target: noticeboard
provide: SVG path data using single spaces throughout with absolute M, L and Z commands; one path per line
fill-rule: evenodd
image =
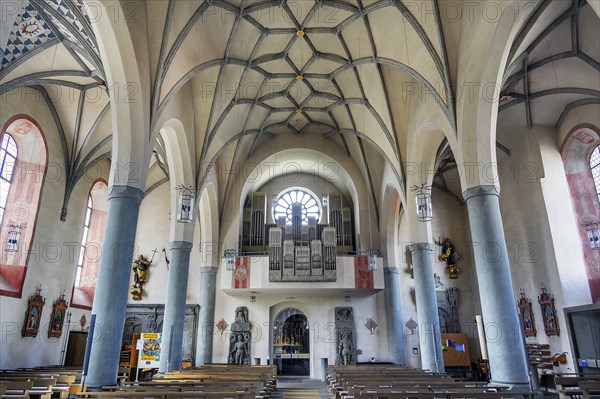
M 160 363 L 161 349 L 161 333 L 142 333 L 137 343 L 139 352 L 138 359 L 138 368 L 158 368 Z

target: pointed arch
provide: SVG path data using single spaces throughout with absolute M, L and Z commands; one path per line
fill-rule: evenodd
M 12 165 L 12 181 L 6 189 L 6 196 L 5 209 L 2 216 L 0 232 L 0 244 L 3 248 L 0 255 L 0 295 L 20 298 L 28 266 L 31 247 L 33 243 L 41 198 L 47 169 L 48 152 L 45 138 L 41 128 L 35 120 L 27 115 L 15 115 L 5 123 L 0 134 L 0 141 L 8 134 L 13 138 L 17 153 L 16 164 Z M 7 247 L 8 236 L 12 230 L 21 233 L 18 237 L 13 237 L 14 251 Z

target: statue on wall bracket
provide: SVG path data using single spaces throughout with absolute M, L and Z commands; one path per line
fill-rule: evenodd
M 236 307 L 235 314 L 235 321 L 231 326 L 231 333 L 227 364 L 250 365 L 250 355 L 251 325 L 248 318 L 248 309 L 244 306 Z
M 134 285 L 131 287 L 130 292 L 133 300 L 141 300 L 144 292 L 144 288 L 143 288 L 147 281 L 147 277 L 149 266 L 152 264 L 154 256 L 158 250 L 154 249 L 152 259 L 147 260 L 141 253 L 133 263 L 132 268 L 134 275 Z
M 439 240 L 440 241 L 434 241 L 437 245 L 441 247 L 441 253 L 438 259 L 446 262 L 448 272 L 451 279 L 456 279 L 460 270 L 456 263 L 460 256 L 456 251 L 453 243 L 447 236 L 443 241 Z

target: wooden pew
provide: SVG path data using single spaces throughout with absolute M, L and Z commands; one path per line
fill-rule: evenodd
M 579 387 L 583 393 L 583 398 L 600 398 L 600 380 L 592 379 L 594 380 L 579 380 Z
M 575 375 L 571 376 L 555 376 L 555 382 L 557 391 L 560 399 L 570 398 L 574 396 L 579 397 L 583 395 L 583 391 L 579 387 L 579 377 Z
M 3 399 L 30 399 L 29 391 L 33 386 L 33 382 L 29 381 L 19 380 L 17 381 L 5 381 L 6 387 L 4 392 L 1 397 Z
M 75 394 L 77 397 L 84 398 L 91 398 L 134 399 L 138 398 L 151 399 L 178 399 L 182 398 L 199 399 L 257 399 L 255 394 L 248 392 L 203 392 L 199 391 L 179 392 L 159 392 L 151 391 L 133 392 L 113 391 L 111 392 L 87 392 Z

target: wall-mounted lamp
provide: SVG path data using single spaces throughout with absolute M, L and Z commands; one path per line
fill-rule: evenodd
M 178 203 L 177 214 L 177 221 L 181 223 L 187 223 L 191 222 L 193 218 L 194 198 L 192 187 L 187 187 L 183 185 L 178 187 L 179 191 Z
M 256 296 L 252 295 L 251 297 L 250 295 L 250 302 L 256 302 Z
M 430 189 L 431 191 L 431 186 L 426 186 L 425 183 L 421 183 L 420 187 L 415 185 L 411 188 L 411 191 L 417 191 L 416 198 L 417 220 L 420 222 L 426 222 L 432 220 L 432 207 Z
M 374 331 L 378 325 L 372 318 L 368 318 L 366 322 L 365 327 L 369 330 L 371 334 L 374 334 Z
M 224 251 L 224 255 L 226 258 L 226 270 L 229 271 L 233 271 L 235 268 L 235 258 L 237 254 L 237 251 L 233 249 L 227 249 Z
M 345 297 L 345 302 L 349 302 L 351 301 L 351 297 L 347 295 Z
M 22 228 L 18 225 L 14 225 L 10 224 L 12 225 L 8 225 L 9 229 L 7 236 L 7 239 L 5 247 L 5 252 L 15 252 L 18 250 L 18 246 Z

